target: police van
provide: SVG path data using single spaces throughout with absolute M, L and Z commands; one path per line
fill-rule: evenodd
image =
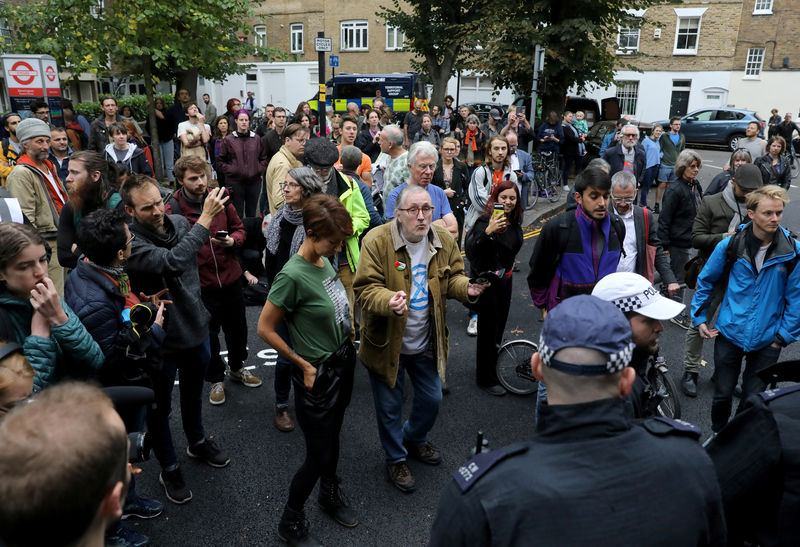
M 407 73 L 375 74 L 337 74 L 327 81 L 326 109 L 333 108 L 336 113 L 343 113 L 347 111 L 347 103 L 352 102 L 360 106 L 366 104 L 371 106 L 374 98 L 381 97 L 392 110 L 396 120 L 402 120 L 406 113 L 413 109 L 415 99 L 423 99 L 423 110 L 427 110 L 427 90 L 417 73 L 409 72 Z M 310 108 L 318 112 L 318 93 L 309 103 Z

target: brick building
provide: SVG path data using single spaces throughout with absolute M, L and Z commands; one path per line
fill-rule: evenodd
M 729 102 L 738 106 L 754 109 L 766 120 L 772 108 L 777 108 L 782 115 L 790 111 L 797 119 L 800 103 L 797 92 L 800 85 L 800 36 L 796 33 L 800 25 L 800 3 L 796 0 L 745 0 L 741 10 L 741 20 L 732 67 Z
M 743 6 L 742 0 L 704 0 L 654 6 L 646 10 L 630 11 L 630 24 L 619 29 L 616 48 L 619 69 L 616 74 L 616 84 L 606 89 L 596 89 L 586 94 L 599 99 L 614 95 L 620 99 L 622 111 L 642 121 L 653 121 L 687 113 L 697 109 L 724 106 L 730 103 L 730 85 Z M 629 70 L 624 65 L 630 65 L 642 71 Z

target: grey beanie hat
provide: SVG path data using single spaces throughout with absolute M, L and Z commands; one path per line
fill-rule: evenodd
M 17 139 L 22 143 L 33 138 L 41 136 L 50 137 L 51 135 L 49 125 L 40 119 L 33 117 L 29 117 L 19 123 L 16 130 Z

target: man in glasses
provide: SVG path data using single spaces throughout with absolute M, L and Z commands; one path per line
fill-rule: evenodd
M 637 193 L 637 180 L 632 172 L 624 170 L 614 174 L 611 179 L 611 199 L 612 211 L 625 223 L 625 234 L 623 244 L 624 251 L 617 266 L 617 272 L 633 272 L 647 278 L 652 284 L 655 270 L 659 272 L 662 282 L 666 284 L 671 297 L 680 287 L 671 269 L 669 257 L 665 255 L 656 234 L 657 228 L 655 220 L 648 210 L 635 204 Z
M 644 174 L 646 163 L 646 153 L 643 147 L 638 143 L 639 137 L 639 133 L 638 128 L 631 124 L 627 124 L 621 128 L 621 136 L 619 142 L 605 151 L 602 156 L 610 165 L 610 175 L 623 171 L 631 172 L 635 176 L 636 184 L 635 189 L 638 188 L 638 183 L 642 178 Z
M 402 492 L 411 492 L 417 487 L 406 461 L 410 456 L 428 465 L 439 465 L 442 460 L 440 452 L 428 439 L 428 433 L 435 423 L 442 397 L 442 384 L 449 351 L 446 315 L 446 298 L 475 302 L 486 286 L 471 283 L 463 273 L 464 265 L 457 245 L 446 229 L 431 221 L 437 212 L 428 189 L 416 184 L 403 185 L 393 203 L 393 221 L 369 231 L 363 242 L 362 252 L 353 287 L 361 310 L 361 342 L 358 356 L 368 369 L 373 392 L 379 436 L 384 452 L 390 481 Z M 409 419 L 403 422 L 404 379 L 407 374 L 415 388 Z M 419 163 L 425 163 L 432 159 L 427 155 L 419 155 Z M 414 143 L 411 154 L 413 159 L 414 147 L 428 143 Z

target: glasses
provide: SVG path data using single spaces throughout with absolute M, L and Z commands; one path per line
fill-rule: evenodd
M 625 137 L 629 137 L 633 138 L 637 137 L 637 134 L 629 133 L 625 134 L 622 135 Z
M 125 246 L 126 247 L 135 240 L 135 234 L 131 233 L 130 238 L 126 241 Z
M 628 204 L 633 204 L 636 198 L 636 192 L 633 196 L 629 197 L 613 197 L 612 195 L 612 200 L 615 205 Z
M 413 217 L 418 216 L 419 212 L 421 212 L 426 216 L 431 215 L 435 207 L 426 205 L 422 207 L 416 207 L 416 206 L 399 210 L 407 213 L 408 215 Z
M 299 184 L 294 182 L 290 183 L 285 182 L 281 183 L 281 188 L 284 189 L 295 190 L 293 189 L 301 188 Z

